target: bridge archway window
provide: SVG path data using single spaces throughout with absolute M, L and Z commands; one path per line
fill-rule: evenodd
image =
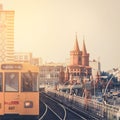
M 79 76 L 79 73 L 77 73 L 77 76 Z
M 74 76 L 76 76 L 76 73 L 74 73 Z

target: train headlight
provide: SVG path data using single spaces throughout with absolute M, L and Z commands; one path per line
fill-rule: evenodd
M 33 102 L 31 101 L 25 101 L 24 104 L 24 108 L 32 108 L 33 106 Z

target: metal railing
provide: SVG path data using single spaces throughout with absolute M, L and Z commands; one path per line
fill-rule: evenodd
M 65 104 L 70 107 L 75 108 L 80 111 L 82 110 L 83 111 L 88 112 L 88 114 L 90 114 L 103 120 L 120 120 L 120 107 L 115 106 L 107 104 L 105 104 L 101 102 L 99 102 L 94 99 L 87 99 L 87 102 L 83 97 L 71 95 L 63 92 L 61 92 L 54 90 L 49 89 L 45 91 L 47 92 L 46 93 L 57 100 L 64 104 Z

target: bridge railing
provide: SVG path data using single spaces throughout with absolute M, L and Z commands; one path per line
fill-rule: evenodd
M 48 89 L 47 91 L 46 89 L 46 93 L 57 100 L 64 104 L 65 104 L 70 107 L 74 108 L 80 111 L 82 111 L 89 112 L 87 113 L 98 117 L 104 120 L 104 119 L 107 120 L 120 120 L 120 107 L 115 106 L 103 103 L 103 102 L 96 101 L 95 99 L 87 99 L 87 102 L 83 97 L 71 95 L 64 92 L 60 92 L 55 90 Z

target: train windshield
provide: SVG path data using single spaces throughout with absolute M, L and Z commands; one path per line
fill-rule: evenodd
M 22 86 L 21 84 L 22 89 L 21 87 L 22 92 L 34 92 L 38 90 L 37 79 L 37 73 L 35 73 L 28 71 L 29 72 L 22 73 L 21 78 Z
M 0 73 L 0 93 L 2 91 L 2 87 L 3 79 L 2 73 Z
M 19 86 L 18 84 L 19 78 L 19 73 L 15 72 L 6 72 L 5 75 L 5 91 L 18 91 L 19 89 L 18 85 Z

